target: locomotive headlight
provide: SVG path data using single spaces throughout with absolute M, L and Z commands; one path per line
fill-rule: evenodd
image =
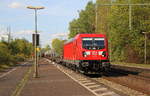
M 90 51 L 86 51 L 85 53 L 86 55 L 90 55 Z
M 106 55 L 106 51 L 100 51 L 99 50 L 98 55 L 102 55 L 104 58 Z
M 103 51 L 102 56 L 105 57 L 106 57 L 106 51 Z
M 102 55 L 103 51 L 99 51 L 98 54 L 98 55 Z
M 83 53 L 83 57 L 88 57 L 86 56 L 90 55 L 90 51 L 84 51 Z

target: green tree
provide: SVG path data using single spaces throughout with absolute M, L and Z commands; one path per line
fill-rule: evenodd
M 110 36 L 109 35 L 110 39 L 109 37 L 112 47 L 111 45 L 112 49 L 112 57 L 115 57 L 112 59 L 119 61 L 123 61 L 127 59 L 125 55 L 125 50 L 127 45 L 128 46 L 130 38 L 129 36 L 130 34 L 128 22 L 128 7 L 126 6 L 113 6 L 111 10 L 111 14 L 110 21 L 111 29 L 109 34 Z M 120 2 L 118 3 L 122 3 L 124 2 Z
M 6 43 L 0 42 L 0 68 L 2 64 L 3 66 L 4 64 L 7 65 L 11 64 L 12 61 L 13 63 L 13 58 L 9 49 L 8 48 L 8 47 Z
M 52 48 L 56 53 L 57 54 L 60 56 L 63 54 L 63 47 L 65 40 L 61 40 L 57 38 L 56 38 L 52 40 Z
M 50 45 L 46 45 L 44 49 L 46 51 L 52 50 L 51 49 Z
M 143 30 L 145 32 L 149 32 L 150 28 L 150 12 L 149 14 L 150 7 L 148 6 L 132 6 L 132 30 L 129 30 L 129 7 L 127 6 L 112 6 L 111 9 L 111 13 L 109 16 L 108 21 L 111 23 L 109 24 L 111 29 L 109 32 L 109 39 L 111 43 L 112 55 L 112 59 L 116 61 L 132 62 L 137 63 L 141 63 L 145 60 L 143 58 L 144 56 L 144 34 L 142 34 Z M 150 0 L 142 0 L 144 1 L 138 0 L 132 0 L 132 3 L 145 3 L 149 1 Z M 114 3 L 126 4 L 127 2 L 124 0 L 116 0 Z M 148 48 L 147 54 L 150 54 L 150 47 L 146 47 Z M 148 42 L 148 46 L 150 46 L 150 42 Z M 150 59 L 150 56 L 147 57 Z
M 8 66 L 16 64 L 16 62 L 20 61 L 25 60 L 25 58 L 31 57 L 30 56 L 33 51 L 33 47 L 31 43 L 24 39 L 15 39 L 8 43 L 9 42 L 1 41 L 0 44 L 0 67 L 2 67 L 4 65 L 10 65 Z
M 133 6 L 133 12 L 132 16 L 133 20 L 132 20 L 133 22 L 132 23 L 133 27 L 132 25 L 133 28 L 132 33 L 130 35 L 132 42 L 131 40 L 131 45 L 134 50 L 136 54 L 136 57 L 139 57 L 137 58 L 138 60 L 136 61 L 140 62 L 144 62 L 144 58 L 143 60 L 144 54 L 144 39 L 145 41 L 144 34 L 141 32 L 150 32 L 150 14 L 149 9 L 150 11 L 150 6 Z M 148 34 L 149 36 L 148 35 L 147 48 L 147 58 L 149 63 L 150 61 L 150 41 L 149 43 L 150 38 L 150 34 Z M 132 2 L 136 4 L 137 3 L 150 3 L 150 1 L 148 0 L 133 0 Z
M 51 50 L 51 49 L 50 45 L 46 45 L 45 47 L 41 49 L 41 53 L 44 54 L 46 52 Z
M 111 0 L 97 0 L 96 5 L 97 3 L 97 26 L 96 31 L 97 33 L 106 34 L 108 37 L 109 35 L 109 30 L 110 32 L 109 23 L 110 25 L 109 20 L 109 16 L 111 12 L 110 13 L 111 7 L 109 6 L 102 6 L 104 5 L 100 6 L 98 5 L 103 4 L 110 4 L 111 2 Z
M 9 44 L 9 48 L 11 51 L 13 55 L 19 54 L 23 54 L 28 56 L 29 55 L 31 54 L 33 46 L 32 48 L 32 44 L 27 41 L 28 40 L 22 39 L 16 39 Z
M 74 20 L 70 22 L 69 27 L 69 32 L 70 30 L 69 37 L 70 38 L 71 38 L 75 36 L 76 34 L 83 33 L 94 33 L 95 31 L 95 4 L 91 1 L 89 2 L 88 3 L 85 9 L 86 10 L 81 10 L 79 14 L 79 18 L 75 19 Z

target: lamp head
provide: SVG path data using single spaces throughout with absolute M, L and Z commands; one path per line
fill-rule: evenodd
M 44 9 L 44 7 L 40 6 L 27 6 L 28 9 L 33 9 L 37 10 Z

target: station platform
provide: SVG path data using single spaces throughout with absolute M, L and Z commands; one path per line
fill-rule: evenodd
M 96 96 L 91 92 L 87 90 L 87 89 L 80 85 L 76 82 L 70 78 L 58 69 L 54 64 L 50 63 L 44 59 L 39 63 L 39 78 L 33 78 L 33 74 L 32 73 L 28 81 L 25 85 L 21 92 L 20 91 L 20 96 Z

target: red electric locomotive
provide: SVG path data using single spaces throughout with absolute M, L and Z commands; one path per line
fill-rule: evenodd
M 75 68 L 81 71 L 86 73 L 89 72 L 101 72 L 110 68 L 110 65 L 108 51 L 108 42 L 106 36 L 102 34 L 78 34 L 73 38 L 64 43 L 63 61 L 67 66 L 70 65 Z

